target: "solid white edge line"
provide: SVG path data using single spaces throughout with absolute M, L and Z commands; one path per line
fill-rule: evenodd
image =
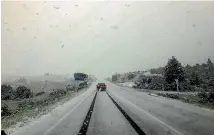
M 114 96 L 117 95 L 116 97 L 119 98 L 119 99 L 124 101 L 128 103 L 138 109 L 142 112 L 154 119 L 167 127 L 175 132 L 180 135 L 185 135 L 183 134 L 177 130 L 170 126 L 164 122 L 160 120 L 152 115 L 141 109 L 141 108 L 127 100 L 126 100 L 120 96 L 119 96 L 116 94 L 115 93 L 113 94 Z M 113 93 L 112 91 L 111 93 Z
M 79 105 L 80 107 L 80 103 L 81 104 L 87 99 L 92 95 L 90 95 L 83 100 L 77 104 L 75 106 L 72 110 L 68 112 L 58 121 L 56 122 L 58 123 L 56 123 L 51 127 L 47 130 L 46 131 L 43 135 L 47 135 L 49 133 L 62 121 L 69 115 L 71 114 L 69 113 L 72 113 Z

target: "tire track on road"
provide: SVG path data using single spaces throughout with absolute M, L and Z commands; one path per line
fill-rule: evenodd
M 86 116 L 80 129 L 78 135 L 86 135 L 86 134 L 89 124 L 93 111 L 94 106 L 95 104 L 97 93 L 96 91 L 96 93 L 90 107 Z
M 139 135 L 146 135 L 144 131 L 139 127 L 129 115 L 122 109 L 114 99 L 110 96 L 108 92 L 106 92 L 109 97 L 115 105 L 124 116 L 135 130 Z

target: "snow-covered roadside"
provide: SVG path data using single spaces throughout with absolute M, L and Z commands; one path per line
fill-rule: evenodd
M 87 90 L 82 90 L 74 94 L 70 97 L 66 97 L 66 98 L 52 105 L 45 108 L 44 111 L 39 113 L 36 117 L 31 117 L 21 116 L 23 117 L 27 117 L 24 119 L 26 119 L 25 121 L 17 123 L 17 124 L 7 129 L 6 128 L 6 133 L 15 135 L 34 127 L 36 131 L 36 128 L 38 123 L 45 123 L 45 125 L 49 126 L 51 123 L 57 119 L 58 119 L 64 115 L 62 114 L 64 114 L 70 110 L 72 106 L 74 106 L 83 100 L 84 100 L 92 94 L 93 88 L 95 84 L 94 82 Z
M 122 83 L 117 83 L 118 85 L 124 87 L 133 88 L 134 84 L 135 86 L 134 82 L 126 82 Z
M 122 83 L 114 83 L 117 84 L 119 86 L 130 88 L 133 88 L 133 90 L 136 90 L 144 92 L 153 93 L 165 93 L 175 94 L 179 93 L 176 91 L 166 91 L 158 90 L 144 89 L 134 88 L 132 87 L 136 84 L 133 82 L 124 82 Z M 199 92 L 178 92 L 180 93 L 179 94 L 191 95 L 195 95 Z
M 199 106 L 204 109 L 212 110 L 214 109 L 213 104 L 214 103 L 205 103 L 201 102 L 201 100 L 199 96 L 198 98 L 198 93 L 197 91 L 193 92 L 185 92 L 169 91 L 154 90 L 146 89 L 136 89 L 129 86 L 133 86 L 132 83 L 133 82 L 127 82 L 123 83 L 112 83 L 118 85 L 120 87 L 124 87 L 123 90 L 131 91 L 142 92 L 148 93 L 149 96 L 158 97 L 160 97 L 159 96 L 173 99 L 182 101 L 183 102 L 196 105 L 197 106 Z

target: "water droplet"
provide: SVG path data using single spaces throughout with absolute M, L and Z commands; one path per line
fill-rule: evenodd
M 57 10 L 61 8 L 57 6 L 55 6 L 53 4 L 53 8 L 57 9 Z

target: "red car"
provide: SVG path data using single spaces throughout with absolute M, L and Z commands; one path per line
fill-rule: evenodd
M 101 89 L 99 90 L 104 91 L 105 91 L 107 87 L 108 86 L 104 83 L 98 83 L 97 86 L 97 90 Z

